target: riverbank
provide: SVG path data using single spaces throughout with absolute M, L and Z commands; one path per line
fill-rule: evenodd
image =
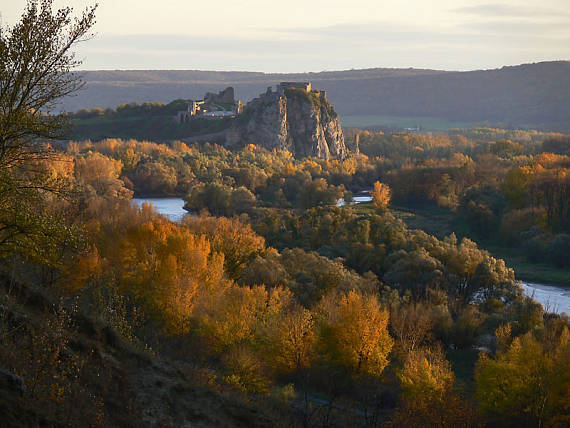
M 570 311 L 570 289 L 567 277 L 570 273 L 544 264 L 529 263 L 496 247 L 488 249 L 495 257 L 504 258 L 509 266 L 514 268 L 517 275 L 517 279 L 525 282 L 525 291 L 527 295 L 532 295 L 545 306 L 561 310 Z M 133 202 L 140 206 L 145 202 L 150 202 L 160 214 L 165 215 L 173 221 L 180 221 L 187 212 L 184 208 L 184 201 L 180 198 L 133 198 Z M 362 200 L 350 206 L 361 214 L 374 214 L 376 210 L 371 202 L 365 200 L 366 196 L 362 196 Z M 399 211 L 392 208 L 392 213 L 401 218 L 412 218 L 413 214 L 408 210 L 404 208 Z M 522 270 L 523 276 L 518 271 L 523 265 L 527 270 Z
M 525 294 L 531 297 L 542 304 L 546 312 L 562 313 L 563 312 L 570 314 L 570 288 L 561 287 L 559 286 L 521 281 Z
M 535 282 L 560 286 L 570 290 L 570 270 L 566 269 L 559 269 L 550 263 L 538 262 L 530 262 L 524 254 L 519 250 L 513 248 L 509 248 L 494 246 L 485 247 L 494 257 L 504 259 L 507 265 L 515 270 L 516 278 L 522 281 Z

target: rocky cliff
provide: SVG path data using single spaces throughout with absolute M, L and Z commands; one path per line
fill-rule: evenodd
M 272 149 L 288 150 L 296 157 L 312 156 L 327 159 L 343 159 L 347 154 L 344 137 L 339 118 L 333 107 L 326 98 L 324 91 L 315 90 L 311 91 L 300 88 L 290 88 L 282 89 L 278 88 L 276 92 L 268 88 L 267 92 L 249 103 L 240 121 L 240 139 L 242 144 L 253 144 Z

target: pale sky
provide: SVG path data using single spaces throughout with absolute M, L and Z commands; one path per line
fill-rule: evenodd
M 570 60 L 570 0 L 498 0 L 494 1 L 456 0 L 291 0 L 280 2 L 269 0 L 185 0 L 99 0 L 95 38 L 77 48 L 79 58 L 83 59 L 82 69 L 182 69 L 293 72 L 336 70 L 379 67 L 406 67 L 457 70 L 483 69 L 549 60 Z M 3 23 L 9 25 L 17 21 L 26 4 L 26 0 L 0 0 Z M 55 0 L 55 6 L 69 5 L 79 12 L 94 1 L 76 0 Z

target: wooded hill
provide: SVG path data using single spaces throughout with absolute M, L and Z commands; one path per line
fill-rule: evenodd
M 87 86 L 79 95 L 65 100 L 62 106 L 68 111 L 97 107 L 106 108 L 132 102 L 167 102 L 179 98 L 199 98 L 207 91 L 217 91 L 229 86 L 235 86 L 237 98 L 246 101 L 265 91 L 266 87 L 284 81 L 311 81 L 315 87 L 323 89 L 341 117 L 375 115 L 410 117 L 427 116 L 472 123 L 483 122 L 508 126 L 558 130 L 570 130 L 570 61 L 556 61 L 505 67 L 500 69 L 459 72 L 413 69 L 374 69 L 292 74 L 272 74 L 253 72 L 180 71 L 83 71 Z

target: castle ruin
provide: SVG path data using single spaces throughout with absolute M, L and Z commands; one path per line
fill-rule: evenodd
M 325 100 L 327 91 L 318 89 L 313 89 L 310 82 L 282 82 L 277 85 L 276 84 L 275 91 L 272 86 L 267 87 L 267 89 L 265 93 L 260 94 L 260 96 L 248 102 L 248 106 L 251 105 L 255 105 L 273 98 L 278 98 L 284 96 L 287 89 L 293 89 L 306 91 L 307 93 L 311 93 L 320 97 Z
M 189 100 L 187 110 L 178 111 L 175 119 L 177 123 L 185 123 L 196 117 L 211 118 L 233 117 L 243 111 L 243 103 L 240 101 L 235 101 L 234 87 L 228 87 L 216 94 L 209 92 L 206 93 L 203 100 Z
M 204 102 L 207 103 L 216 103 L 235 104 L 235 100 L 234 89 L 233 87 L 228 87 L 216 94 L 209 92 L 205 93 Z
M 177 112 L 175 119 L 177 123 L 184 123 L 196 118 L 207 118 L 214 119 L 228 117 L 235 117 L 243 112 L 244 106 L 242 102 L 235 100 L 235 92 L 233 87 L 228 87 L 218 93 L 207 92 L 202 100 L 191 100 L 189 101 L 187 110 Z M 270 85 L 265 92 L 258 97 L 248 102 L 248 105 L 254 105 L 275 98 L 282 97 L 287 89 L 293 89 L 302 90 L 326 99 L 326 92 L 323 90 L 313 90 L 310 82 L 282 82 L 275 86 L 275 90 Z

